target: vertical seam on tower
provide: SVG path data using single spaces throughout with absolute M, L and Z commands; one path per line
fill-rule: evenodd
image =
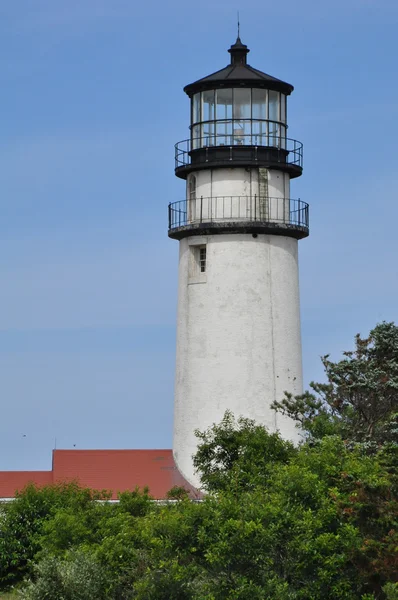
M 271 260 L 270 258 L 271 248 L 270 237 L 268 237 L 268 248 L 269 246 L 268 255 L 268 263 L 270 282 L 269 286 L 270 292 L 270 301 L 271 323 L 271 333 L 272 355 L 272 362 L 273 384 L 273 392 L 274 396 L 273 401 L 276 401 L 276 383 L 275 360 L 274 330 L 273 301 L 272 278 Z M 275 410 L 274 412 L 274 423 L 275 431 L 277 428 L 277 415 Z

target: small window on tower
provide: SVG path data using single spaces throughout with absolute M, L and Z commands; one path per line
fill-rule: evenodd
M 206 244 L 203 244 L 202 238 L 199 243 L 199 239 L 197 237 L 196 243 L 191 243 L 190 246 L 189 272 L 188 275 L 188 283 L 205 283 L 207 279 L 207 248 Z
M 206 271 L 206 246 L 201 246 L 203 247 L 199 247 L 199 268 L 201 273 L 205 273 Z

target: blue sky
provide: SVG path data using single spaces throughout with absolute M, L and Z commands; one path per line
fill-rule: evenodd
M 293 182 L 291 194 L 310 203 L 311 236 L 300 243 L 301 302 L 305 382 L 323 377 L 319 355 L 329 352 L 336 358 L 352 345 L 356 332 L 366 333 L 380 320 L 398 320 L 397 215 L 398 161 L 397 45 L 398 5 L 395 0 L 286 1 L 277 3 L 249 0 L 239 5 L 226 0 L 194 2 L 147 0 L 144 4 L 125 0 L 2 0 L 0 7 L 0 82 L 1 88 L 0 183 L 0 469 L 49 469 L 53 444 L 60 448 L 171 448 L 178 243 L 167 238 L 167 203 L 184 198 L 184 184 L 174 176 L 173 143 L 188 136 L 189 103 L 182 86 L 228 64 L 227 49 L 236 37 L 236 11 L 240 9 L 242 41 L 250 47 L 249 64 L 295 85 L 289 104 L 289 135 L 304 142 L 304 176 Z

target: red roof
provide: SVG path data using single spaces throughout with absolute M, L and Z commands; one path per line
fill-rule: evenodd
M 0 473 L 0 498 L 13 498 L 16 490 L 21 490 L 29 483 L 33 483 L 39 486 L 49 485 L 53 482 L 52 471 L 4 471 Z
M 92 489 L 112 491 L 112 498 L 117 498 L 118 492 L 133 490 L 137 487 L 142 488 L 148 485 L 151 495 L 156 499 L 165 499 L 168 490 L 175 486 L 185 487 L 192 497 L 198 497 L 198 493 L 191 485 L 186 482 L 176 467 L 173 457 L 172 450 L 53 450 L 53 471 L 37 471 L 26 472 L 6 471 L 0 472 L 0 498 L 13 498 L 16 491 L 21 489 L 31 482 L 41 486 L 53 483 L 75 480 L 79 482 L 82 487 L 88 487 Z

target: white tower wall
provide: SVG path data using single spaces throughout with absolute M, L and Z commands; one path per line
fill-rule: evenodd
M 214 169 L 210 168 L 193 173 L 188 177 L 187 186 L 189 193 L 190 180 L 194 177 L 196 181 L 196 197 L 215 197 L 225 195 L 241 196 L 268 195 L 271 197 L 290 197 L 290 179 L 287 173 L 270 169 L 246 168 L 234 168 Z
M 211 220 L 215 221 L 232 220 L 272 220 L 278 222 L 289 221 L 290 178 L 287 173 L 277 170 L 252 168 L 234 168 L 214 169 L 210 168 L 190 174 L 187 180 L 187 214 L 188 222 L 192 223 Z
M 227 408 L 237 416 L 242 415 L 263 424 L 271 431 L 279 430 L 284 438 L 297 442 L 299 434 L 293 422 L 271 410 L 270 405 L 276 399 L 282 399 L 285 390 L 296 394 L 302 393 L 302 370 L 298 270 L 298 241 L 292 237 L 263 234 L 223 234 L 183 238 L 180 242 L 175 403 L 174 454 L 177 466 L 190 483 L 199 487 L 199 480 L 193 469 L 192 460 L 197 444 L 194 429 L 204 430 L 213 423 L 221 420 Z M 197 189 L 216 196 L 231 194 L 237 195 L 246 190 L 248 196 L 254 195 L 247 186 L 260 185 L 253 175 L 249 183 L 244 169 L 197 172 Z M 199 266 L 199 250 L 206 245 L 206 272 L 201 274 Z M 270 182 L 277 173 L 285 182 L 283 174 L 272 171 Z M 282 191 L 275 185 L 275 193 Z

